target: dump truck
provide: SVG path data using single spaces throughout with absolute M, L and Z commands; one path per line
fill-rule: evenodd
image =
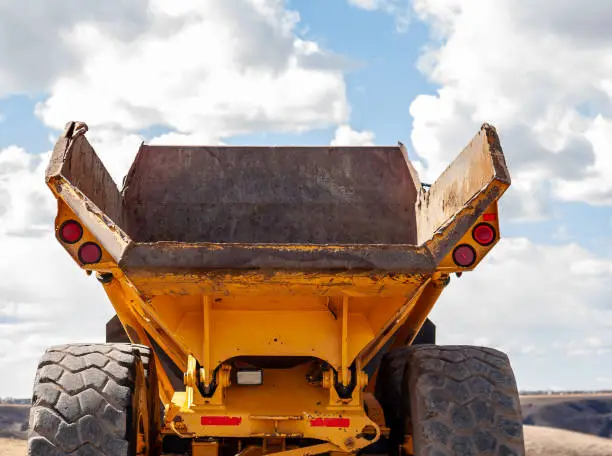
M 511 182 L 496 129 L 487 123 L 432 185 L 422 183 L 404 145 L 355 147 L 171 146 L 142 144 L 121 188 L 114 182 L 86 137 L 88 126 L 82 122 L 69 122 L 55 145 L 46 173 L 46 183 L 57 200 L 56 239 L 80 268 L 97 279 L 114 308 L 114 317 L 107 323 L 106 341 L 52 346 L 41 357 L 34 382 L 28 444 L 28 455 L 130 455 L 188 454 L 196 456 L 299 456 L 325 454 L 454 455 L 524 455 L 520 406 L 514 374 L 506 354 L 494 349 L 465 345 L 437 346 L 430 311 L 451 280 L 475 269 L 500 239 L 498 201 Z

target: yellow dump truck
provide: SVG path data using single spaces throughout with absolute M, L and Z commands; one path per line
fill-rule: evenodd
M 28 455 L 132 455 L 189 454 L 196 456 L 358 454 L 423 455 L 523 455 L 524 449 L 517 386 L 507 356 L 495 350 L 481 347 L 435 345 L 435 327 L 427 316 L 450 279 L 475 268 L 499 240 L 498 200 L 511 183 L 496 130 L 486 123 L 432 186 L 422 184 L 403 145 L 360 147 L 141 146 L 120 191 L 86 138 L 87 125 L 70 121 L 55 146 L 45 180 L 57 199 L 56 238 L 79 267 L 97 278 L 117 313 L 107 325 L 107 342 L 51 346 L 40 360 L 33 391 Z

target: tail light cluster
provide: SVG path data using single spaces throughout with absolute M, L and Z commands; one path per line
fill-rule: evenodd
M 67 220 L 59 227 L 59 237 L 62 242 L 66 244 L 72 245 L 76 244 L 82 240 L 84 232 L 83 228 L 80 223 L 74 220 Z M 94 264 L 99 262 L 102 257 L 102 250 L 99 245 L 93 242 L 84 242 L 78 249 L 77 254 L 79 261 L 83 264 Z
M 77 222 L 73 220 L 68 220 L 62 224 L 59 230 L 59 234 L 60 238 L 64 243 L 69 244 L 74 244 L 81 240 L 83 235 L 83 229 L 81 225 Z
M 483 247 L 487 247 L 493 244 L 497 238 L 497 233 L 495 229 L 491 224 L 486 222 L 493 220 L 495 216 L 494 214 L 487 214 L 482 218 L 486 221 L 477 224 L 472 230 L 471 237 L 479 245 Z M 459 267 L 467 268 L 473 265 L 477 259 L 477 252 L 471 245 L 464 243 L 456 247 L 452 254 L 453 260 Z

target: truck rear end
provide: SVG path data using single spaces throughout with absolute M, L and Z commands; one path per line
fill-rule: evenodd
M 102 454 L 273 454 L 294 455 L 402 450 L 407 454 L 424 454 L 432 433 L 418 428 L 410 403 L 398 408 L 393 404 L 420 393 L 401 392 L 389 399 L 389 392 L 411 375 L 405 361 L 401 373 L 388 374 L 392 352 L 406 359 L 416 356 L 410 349 L 451 275 L 473 270 L 500 239 L 497 202 L 511 183 L 495 128 L 486 124 L 432 186 L 423 186 L 404 146 L 340 147 L 142 146 L 119 191 L 85 136 L 86 124 L 70 122 L 56 145 L 45 177 L 58 202 L 56 238 L 80 267 L 98 278 L 117 315 L 108 325 L 107 344 L 52 347 L 42 359 L 34 390 L 33 425 L 29 454 L 51 448 L 61 454 L 92 446 Z M 97 443 L 81 429 L 76 446 L 61 445 L 69 427 L 85 421 L 94 420 L 114 444 Z M 50 411 L 63 417 L 52 432 L 36 426 Z M 61 402 L 77 401 L 75 413 L 61 414 Z M 96 407 L 88 408 L 82 394 L 101 396 Z M 108 415 L 120 416 L 121 427 L 110 432 Z M 74 374 L 82 375 L 75 387 Z

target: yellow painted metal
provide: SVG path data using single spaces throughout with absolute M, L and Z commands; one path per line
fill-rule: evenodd
M 212 329 L 211 314 L 212 298 L 209 296 L 203 296 L 203 314 L 202 325 L 203 329 L 202 334 L 203 339 L 202 352 L 202 357 L 204 369 L 204 375 L 202 380 L 205 386 L 209 386 L 213 379 L 212 371 L 211 342 L 212 344 L 211 335 L 211 327 Z
M 414 446 L 412 436 L 407 434 L 405 437 L 404 443 L 402 445 L 403 454 L 406 456 L 413 456 L 414 454 Z
M 382 436 L 388 437 L 390 430 L 386 425 L 385 419 L 384 412 L 381 405 L 376 398 L 373 393 L 365 392 L 364 395 L 364 403 L 367 409 L 367 414 L 379 427 L 381 431 Z
M 326 453 L 330 453 L 337 449 L 334 445 L 327 443 L 315 445 L 279 452 L 271 453 L 267 453 L 271 456 L 312 456 Z
M 348 326 L 349 314 L 348 312 L 349 308 L 349 298 L 345 295 L 342 300 L 341 337 L 341 366 L 340 370 L 341 374 L 341 383 L 344 385 L 350 385 L 349 358 Z
M 284 297 L 299 296 L 340 297 L 344 295 L 357 298 L 374 297 L 395 297 L 402 295 L 419 286 L 431 273 L 405 273 L 399 272 L 392 275 L 381 272 L 341 271 L 331 273 L 326 271 L 307 273 L 282 270 L 266 272 L 244 270 L 237 274 L 228 273 L 224 271 L 214 272 L 201 271 L 171 272 L 157 272 L 145 270 L 130 271 L 130 280 L 144 297 L 167 296 L 238 296 L 246 298 L 265 297 Z M 423 250 L 420 254 L 430 256 L 429 251 Z
M 57 231 L 65 220 L 77 220 L 84 226 L 83 240 L 73 245 L 62 244 L 76 262 L 79 245 L 86 241 L 96 242 L 103 250 L 102 262 L 81 268 L 96 272 L 130 339 L 162 351 L 184 374 L 185 390 L 177 392 L 158 355 L 154 357 L 162 400 L 166 408 L 162 434 L 173 433 L 186 437 L 285 439 L 301 436 L 328 443 L 280 452 L 284 456 L 356 451 L 378 440 L 383 426 L 366 415 L 364 389 L 372 390 L 376 379 L 368 379 L 362 370 L 394 335 L 395 345 L 411 343 L 448 281 L 450 273 L 474 269 L 500 239 L 497 202 L 509 185 L 509 179 L 498 179 L 499 157 L 482 132 L 429 190 L 419 192 L 417 219 L 419 246 L 400 246 L 432 266 L 413 271 L 324 270 L 307 272 L 296 270 L 160 270 L 144 269 L 126 270 L 121 258 L 133 243 L 115 222 L 71 181 L 59 172 L 48 176 L 47 183 L 58 200 Z M 320 385 L 307 383 L 308 364 L 286 369 L 265 369 L 263 386 L 242 386 L 231 383 L 232 360 L 241 357 L 300 357 L 324 361 L 338 373 L 338 383 L 347 386 L 354 382 L 358 386 L 346 397 L 339 397 L 331 371 L 325 371 Z M 472 239 L 472 227 L 486 219 L 499 234 L 494 244 L 482 247 Z M 452 248 L 465 242 L 475 249 L 478 259 L 470 268 L 460 268 L 452 261 Z M 349 251 L 356 246 L 278 245 L 275 252 L 316 251 Z M 53 159 L 57 162 L 69 154 L 72 147 L 83 153 L 94 153 L 83 136 L 69 140 Z M 342 417 L 351 420 L 347 428 L 312 427 L 311 420 L 318 417 Z M 233 426 L 204 425 L 201 418 L 209 416 L 239 417 L 240 424 Z M 212 456 L 218 448 L 194 439 L 193 454 Z M 268 245 L 238 246 L 250 250 L 272 248 Z M 366 440 L 363 429 L 374 429 L 374 439 Z M 207 244 L 209 250 L 224 250 L 224 244 Z M 201 392 L 217 384 L 213 394 L 205 397 Z M 103 194 L 110 206 L 117 203 L 109 195 Z M 190 243 L 179 248 L 193 248 Z
M 398 297 L 378 300 L 367 298 L 351 298 L 341 299 L 337 317 L 329 310 L 324 297 L 300 296 L 288 297 L 270 296 L 253 299 L 231 296 L 213 298 L 208 311 L 211 337 L 211 344 L 202 344 L 203 334 L 207 334 L 201 297 L 193 296 L 155 296 L 143 305 L 143 312 L 150 321 L 156 323 L 168 334 L 173 334 L 172 339 L 184 355 L 192 352 L 205 368 L 212 370 L 225 360 L 239 356 L 314 356 L 325 360 L 340 370 L 342 363 L 342 355 L 346 355 L 345 364 L 350 365 L 357 355 L 374 336 L 385 317 L 391 318 L 395 310 L 406 298 Z M 205 350 L 210 350 L 211 367 L 207 366 Z M 344 344 L 341 335 L 346 330 Z
M 194 388 L 185 393 L 177 391 L 173 398 L 173 403 L 182 405 L 173 409 L 170 418 L 183 436 L 189 436 L 273 438 L 303 437 L 331 442 L 341 451 L 353 451 L 378 440 L 380 433 L 380 427 L 366 415 L 363 405 L 364 398 L 360 387 L 356 389 L 350 398 L 344 400 L 333 394 L 335 390 L 311 386 L 304 381 L 309 367 L 301 365 L 290 369 L 267 369 L 265 382 L 259 386 L 235 386 L 222 388 L 223 401 L 202 397 L 198 389 Z M 322 417 L 341 417 L 350 419 L 350 426 L 341 428 L 317 427 L 311 425 L 311 420 Z M 202 425 L 201 416 L 223 416 L 241 419 L 239 426 L 225 426 Z M 365 428 L 374 429 L 374 436 L 369 440 L 360 435 Z M 188 395 L 193 395 L 193 400 L 189 400 Z

